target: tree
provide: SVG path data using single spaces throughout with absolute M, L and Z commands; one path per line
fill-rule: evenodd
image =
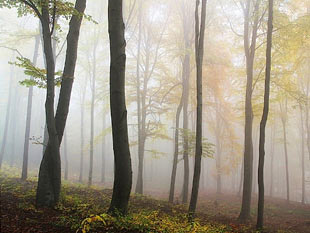
M 81 119 L 80 128 L 80 135 L 81 139 L 80 150 L 80 170 L 79 177 L 79 181 L 81 184 L 83 180 L 84 162 L 84 117 L 85 109 L 84 111 L 85 105 L 86 88 L 87 84 L 86 86 L 87 79 L 85 79 L 83 84 L 82 85 L 80 93 L 81 93 L 80 98 L 80 121 Z
M 176 177 L 177 167 L 179 152 L 179 126 L 180 116 L 183 104 L 183 93 L 185 92 L 182 92 L 182 96 L 180 100 L 179 104 L 177 108 L 175 120 L 175 124 L 174 141 L 174 147 L 173 164 L 172 169 L 170 186 L 169 193 L 169 199 L 168 199 L 170 203 L 173 203 L 174 198 L 175 186 Z
M 128 138 L 127 117 L 127 113 L 125 99 L 125 71 L 126 55 L 125 51 L 126 43 L 124 36 L 125 27 L 123 20 L 123 0 L 109 0 L 108 5 L 108 23 L 110 43 L 110 103 L 112 127 L 113 144 L 115 168 L 114 175 L 113 193 L 111 203 L 108 212 L 115 214 L 119 213 L 122 214 L 126 214 L 129 200 L 132 183 L 132 172 Z
M 188 129 L 188 115 L 189 91 L 190 87 L 189 83 L 190 79 L 190 51 L 192 47 L 192 43 L 191 37 L 192 33 L 191 26 L 192 25 L 191 12 L 186 11 L 186 7 L 188 7 L 188 10 L 191 10 L 191 7 L 187 6 L 185 2 L 182 2 L 182 24 L 183 28 L 184 48 L 185 52 L 184 57 L 182 63 L 182 74 L 183 96 L 183 129 L 186 130 Z M 189 144 L 187 134 L 184 134 L 183 143 L 184 151 L 183 149 L 184 171 L 183 189 L 182 198 L 182 202 L 187 204 L 188 199 L 189 177 L 189 159 L 188 150 Z
M 257 223 L 256 228 L 261 230 L 263 226 L 264 206 L 264 168 L 265 146 L 265 130 L 268 117 L 269 107 L 270 86 L 271 70 L 271 56 L 272 42 L 273 20 L 273 0 L 269 0 L 268 15 L 268 25 L 267 38 L 266 61 L 265 81 L 264 104 L 263 113 L 260 125 L 259 151 L 258 179 L 259 193 L 258 202 L 258 206 Z
M 96 56 L 98 41 L 98 36 L 100 35 L 95 32 L 97 31 L 94 32 L 95 36 L 95 39 L 93 47 L 92 62 L 92 69 L 91 76 L 92 76 L 90 81 L 91 85 L 91 117 L 90 136 L 90 164 L 88 180 L 88 185 L 89 187 L 92 183 L 93 167 L 94 142 L 94 120 L 95 106 L 95 102 L 96 82 Z
M 254 22 L 251 22 L 251 4 L 252 0 L 247 0 L 245 4 L 241 3 L 244 13 L 244 32 L 243 36 L 246 61 L 246 68 L 247 82 L 246 86 L 245 107 L 245 123 L 244 146 L 244 156 L 243 189 L 242 202 L 241 211 L 239 217 L 240 220 L 243 221 L 250 218 L 251 197 L 252 193 L 252 184 L 253 162 L 253 150 L 252 133 L 253 115 L 252 102 L 253 80 L 254 58 L 255 58 L 256 42 L 259 23 L 259 12 L 260 0 L 256 0 L 254 3 Z M 250 36 L 250 28 L 252 24 L 252 28 L 251 39 Z
M 202 70 L 204 47 L 204 38 L 205 28 L 206 12 L 206 8 L 207 0 L 202 0 L 201 15 L 201 22 L 199 25 L 199 6 L 200 0 L 196 0 L 195 17 L 195 47 L 196 69 L 196 75 L 197 82 L 196 80 L 197 96 L 197 109 L 196 132 L 196 137 L 195 158 L 195 162 L 193 180 L 192 191 L 190 203 L 188 212 L 190 217 L 191 221 L 195 213 L 198 196 L 200 176 L 201 170 L 202 144 Z
M 24 146 L 23 163 L 22 170 L 22 174 L 21 178 L 22 180 L 26 180 L 27 179 L 28 167 L 28 157 L 29 149 L 30 129 L 31 121 L 32 103 L 33 91 L 33 87 L 32 85 L 29 87 L 28 94 L 27 110 L 26 123 L 25 137 Z M 38 52 L 40 40 L 40 35 L 36 35 L 35 38 L 35 45 L 33 59 L 34 60 L 32 62 L 35 67 L 37 60 L 38 56 Z
M 43 39 L 46 69 L 46 85 L 47 91 L 45 107 L 46 113 L 46 123 L 49 137 L 47 147 L 44 153 L 40 166 L 38 183 L 36 201 L 37 206 L 53 206 L 58 202 L 59 198 L 61 183 L 60 154 L 59 150 L 65 126 L 68 113 L 77 55 L 77 49 L 79 33 L 81 23 L 86 5 L 86 0 L 77 0 L 75 6 L 70 3 L 66 3 L 62 1 L 54 1 L 50 5 L 48 0 L 36 2 L 28 0 L 21 0 L 16 2 L 8 1 L 3 1 L 1 6 L 25 8 L 24 13 L 29 10 L 37 16 L 41 22 Z M 55 82 L 55 59 L 52 44 L 52 36 L 55 26 L 55 21 L 59 15 L 72 16 L 69 25 L 69 31 L 67 37 L 67 48 L 65 64 L 63 73 L 59 100 L 55 117 L 54 110 Z
M 5 124 L 4 129 L 4 133 L 1 147 L 0 154 L 0 168 L 1 168 L 3 160 L 6 145 L 8 130 L 10 118 L 10 109 L 12 101 L 13 83 L 13 79 L 14 71 L 13 67 L 11 67 L 10 72 L 9 93 L 8 100 L 6 111 Z M 14 52 L 13 55 L 14 57 Z
M 135 192 L 143 195 L 143 183 L 144 185 L 143 177 L 145 150 L 147 139 L 159 136 L 156 133 L 161 126 L 159 118 L 155 120 L 153 116 L 159 116 L 163 111 L 162 102 L 160 102 L 159 94 L 163 87 L 160 82 L 159 88 L 153 84 L 158 90 L 154 91 L 151 87 L 152 83 L 152 78 L 156 75 L 157 67 L 159 64 L 161 52 L 160 50 L 160 46 L 162 42 L 164 33 L 166 29 L 166 26 L 159 28 L 158 36 L 153 32 L 156 28 L 155 25 L 152 27 L 146 23 L 155 24 L 146 17 L 142 18 L 141 11 L 142 7 L 140 2 L 138 17 L 138 22 L 139 26 L 138 39 L 137 70 L 136 87 L 137 102 L 138 128 L 138 169 L 137 182 Z M 140 69 L 144 70 L 143 71 L 140 78 Z M 144 48 L 143 52 L 140 47 Z M 145 57 L 142 57 L 143 53 Z M 152 60 L 152 54 L 154 57 Z M 141 61 L 144 61 L 143 65 Z

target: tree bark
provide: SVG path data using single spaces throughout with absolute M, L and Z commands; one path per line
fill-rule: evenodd
M 122 10 L 123 2 L 122 0 L 109 0 L 108 5 L 108 21 L 110 44 L 110 53 L 111 57 L 110 72 L 110 102 L 112 126 L 113 144 L 115 166 L 113 192 L 111 203 L 108 212 L 114 214 L 127 214 L 128 203 L 132 184 L 132 174 L 131 161 L 128 138 L 127 117 L 127 113 L 125 99 L 125 77 L 126 55 L 125 51 L 126 43 L 124 36 L 124 32 L 125 26 L 124 26 Z
M 77 55 L 78 40 L 81 22 L 83 17 L 79 15 L 72 15 L 69 25 L 69 31 L 67 37 L 67 47 L 65 63 L 62 80 L 56 115 L 54 118 L 54 97 L 55 93 L 54 80 L 55 65 L 54 61 L 49 20 L 50 16 L 47 7 L 42 6 L 42 13 L 41 22 L 43 33 L 44 51 L 47 69 L 47 87 L 46 110 L 46 119 L 49 137 L 48 143 L 42 159 L 40 167 L 37 191 L 36 202 L 37 206 L 54 206 L 58 202 L 60 193 L 61 181 L 60 155 L 59 148 L 62 138 L 68 113 L 75 68 Z M 86 0 L 76 0 L 75 9 L 82 14 L 83 14 L 86 7 Z
M 196 132 L 196 136 L 195 159 L 195 164 L 194 169 L 192 190 L 189 208 L 188 212 L 189 214 L 189 220 L 192 221 L 195 213 L 198 196 L 200 176 L 201 170 L 202 144 L 202 105 L 203 107 L 202 98 L 202 67 L 203 63 L 204 43 L 205 26 L 206 16 L 206 8 L 207 0 L 202 0 L 201 15 L 201 22 L 199 27 L 199 0 L 196 0 L 195 21 L 195 47 L 197 78 L 196 84 L 197 92 L 197 109 Z
M 179 150 L 179 126 L 180 114 L 182 109 L 183 103 L 183 93 L 179 104 L 177 108 L 176 115 L 175 129 L 174 142 L 174 149 L 173 164 L 172 168 L 171 179 L 169 195 L 169 203 L 173 203 L 174 199 L 175 185 L 177 169 L 178 158 Z
M 269 0 L 268 15 L 267 43 L 266 56 L 266 63 L 265 80 L 264 103 L 263 113 L 260 125 L 259 151 L 258 177 L 258 187 L 259 191 L 258 200 L 258 205 L 257 222 L 256 229 L 263 229 L 264 204 L 264 170 L 265 148 L 265 130 L 267 122 L 269 110 L 270 87 L 271 69 L 271 56 L 272 42 L 273 20 L 273 0 Z
M 25 180 L 27 179 L 28 169 L 28 157 L 29 149 L 30 129 L 31 121 L 32 107 L 33 87 L 34 86 L 30 86 L 28 92 L 27 111 L 26 122 L 26 126 L 24 144 L 23 162 L 22 169 L 22 173 L 21 180 Z M 33 59 L 34 60 L 32 62 L 35 67 L 37 60 L 38 56 L 38 52 L 40 40 L 40 35 L 36 35 L 35 38 L 35 45 Z
M 244 221 L 250 218 L 251 199 L 252 191 L 253 162 L 253 153 L 252 130 L 253 119 L 252 100 L 253 76 L 254 59 L 255 55 L 256 44 L 258 25 L 258 13 L 260 2 L 260 0 L 256 0 L 254 8 L 254 13 L 255 17 L 252 30 L 251 44 L 249 40 L 250 24 L 252 23 L 250 22 L 251 0 L 247 0 L 246 5 L 244 12 L 244 47 L 246 59 L 246 64 L 247 82 L 246 86 L 245 109 L 245 119 L 244 154 L 244 161 L 243 190 L 241 211 L 239 216 L 239 220 Z
M 61 173 L 60 156 L 59 145 L 60 147 L 59 139 L 57 133 L 55 118 L 54 113 L 54 107 L 55 87 L 54 83 L 55 73 L 55 66 L 52 46 L 52 42 L 49 19 L 50 17 L 48 10 L 47 2 L 44 2 L 42 6 L 42 16 L 41 21 L 43 37 L 44 47 L 44 51 L 46 63 L 47 73 L 47 92 L 45 105 L 46 115 L 46 123 L 48 131 L 49 139 L 48 144 L 44 153 L 42 161 L 40 166 L 38 183 L 36 201 L 37 207 L 44 206 L 48 206 L 52 207 L 58 202 L 60 193 L 61 181 Z

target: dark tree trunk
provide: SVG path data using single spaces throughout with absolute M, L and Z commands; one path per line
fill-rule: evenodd
M 183 94 L 180 101 L 180 102 L 177 108 L 176 115 L 175 129 L 174 142 L 174 150 L 173 163 L 172 170 L 170 187 L 169 196 L 169 202 L 172 203 L 173 203 L 174 199 L 175 185 L 176 178 L 177 168 L 179 150 L 179 126 L 180 114 L 182 109 L 183 103 Z
M 72 87 L 74 79 L 74 75 L 77 57 L 77 52 L 79 36 L 81 23 L 83 18 L 77 15 L 73 15 L 70 21 L 69 26 L 69 31 L 67 35 L 67 46 L 65 63 L 62 80 L 59 98 L 56 115 L 55 120 L 56 118 L 56 124 L 59 140 L 61 142 L 68 114 Z M 82 14 L 84 13 L 86 6 L 86 0 L 76 0 L 75 9 Z
M 260 124 L 259 152 L 258 178 L 259 193 L 258 198 L 258 205 L 257 222 L 256 229 L 263 229 L 264 204 L 264 170 L 265 148 L 265 130 L 267 122 L 269 110 L 270 85 L 271 71 L 271 57 L 272 41 L 273 19 L 273 0 L 269 0 L 268 15 L 268 25 L 267 38 L 266 61 L 265 82 L 264 101 L 264 105 L 262 118 Z
M 43 6 L 42 11 L 41 23 L 43 32 L 44 49 L 47 71 L 47 87 L 46 110 L 46 121 L 48 130 L 49 138 L 46 150 L 45 150 L 40 167 L 37 191 L 36 202 L 37 206 L 53 206 L 58 202 L 59 198 L 61 183 L 61 178 L 60 157 L 59 148 L 63 135 L 68 113 L 72 87 L 76 62 L 79 33 L 82 19 L 79 15 L 73 15 L 69 24 L 69 31 L 67 37 L 67 47 L 65 63 L 62 80 L 58 105 L 56 115 L 54 118 L 54 94 L 55 96 L 54 77 L 55 67 L 53 53 L 50 28 L 49 27 L 49 20 L 50 16 L 47 8 Z M 83 14 L 86 6 L 86 0 L 76 0 L 75 9 Z
M 49 22 L 49 11 L 45 3 L 42 7 L 42 16 L 41 21 L 43 36 L 43 41 L 47 72 L 47 93 L 45 105 L 46 115 L 46 123 L 48 131 L 49 139 L 48 144 L 44 153 L 42 161 L 40 166 L 38 183 L 37 190 L 36 202 L 37 206 L 54 206 L 58 202 L 60 193 L 61 179 L 61 167 L 60 163 L 59 140 L 57 133 L 54 112 L 54 106 L 55 88 L 54 84 L 55 68 L 54 58 L 53 54 L 51 34 Z
M 247 82 L 246 86 L 245 109 L 245 125 L 244 148 L 244 161 L 243 190 L 241 211 L 239 216 L 239 220 L 244 221 L 250 218 L 251 199 L 252 191 L 253 162 L 253 153 L 252 130 L 253 119 L 252 100 L 253 76 L 254 59 L 255 55 L 257 33 L 259 20 L 258 15 L 260 0 L 256 0 L 254 8 L 254 13 L 255 17 L 252 30 L 251 44 L 249 36 L 251 22 L 250 18 L 251 6 L 251 0 L 247 0 L 246 5 L 244 12 L 244 47 L 246 59 L 246 66 Z
M 202 99 L 202 67 L 203 63 L 204 43 L 205 24 L 206 18 L 206 8 L 207 0 L 202 0 L 201 15 L 201 22 L 199 26 L 199 0 L 196 0 L 195 21 L 195 48 L 197 80 L 196 83 L 197 87 L 197 109 L 196 132 L 196 136 L 195 159 L 195 164 L 194 169 L 192 190 L 189 208 L 188 212 L 190 221 L 191 219 L 192 221 L 195 213 L 198 196 L 200 176 L 201 170 L 202 144 L 202 104 L 203 106 Z
M 13 79 L 14 72 L 13 74 L 14 69 L 13 65 L 10 70 L 10 75 L 9 92 L 8 101 L 6 111 L 6 116 L 5 120 L 4 131 L 1 148 L 0 155 L 0 168 L 1 168 L 4 156 L 5 149 L 7 141 L 8 129 L 10 118 L 10 108 L 13 106 L 11 105 L 12 99 L 13 83 L 14 77 Z M 14 52 L 13 55 L 12 57 L 14 57 Z
M 23 159 L 22 174 L 21 178 L 22 180 L 26 180 L 27 179 L 28 169 L 28 157 L 29 149 L 30 129 L 31 121 L 32 107 L 33 87 L 34 86 L 30 86 L 28 92 L 27 112 L 26 121 L 26 128 L 25 133 L 24 148 Z M 36 35 L 35 38 L 35 45 L 33 59 L 34 60 L 32 62 L 35 67 L 37 60 L 38 56 L 38 52 L 40 40 L 40 35 Z
M 125 75 L 126 55 L 125 51 L 126 43 L 124 36 L 124 26 L 122 10 L 123 0 L 109 0 L 108 5 L 108 23 L 109 27 L 110 49 L 111 60 L 110 69 L 110 102 L 112 126 L 113 144 L 115 166 L 113 192 L 111 203 L 108 212 L 114 214 L 118 213 L 123 214 L 127 213 L 128 204 L 132 183 L 132 172 L 128 138 L 127 117 L 127 113 L 125 99 Z

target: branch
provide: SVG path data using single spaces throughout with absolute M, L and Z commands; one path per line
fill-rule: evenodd
M 25 0 L 18 0 L 22 2 L 26 5 L 33 9 L 39 18 L 41 20 L 42 20 L 42 16 L 38 9 L 32 1 L 33 0 L 27 0 L 29 1 Z
M 56 0 L 54 0 L 53 9 L 52 24 L 51 35 L 53 35 L 53 32 L 55 27 L 56 13 Z
M 263 66 L 260 71 L 257 78 L 254 83 L 252 87 L 252 92 L 253 92 L 258 81 L 259 80 L 262 73 L 265 68 L 265 66 Z
M 221 1 L 219 1 L 221 8 L 223 12 L 224 16 L 227 20 L 230 26 L 230 30 L 231 29 L 233 33 L 239 37 L 243 37 L 244 36 L 240 34 L 235 31 L 231 22 L 228 16 L 226 15 Z
M 160 103 L 161 104 L 162 104 L 167 95 L 176 87 L 179 85 L 183 84 L 182 83 L 178 83 L 176 84 L 169 89 L 168 91 L 163 97 Z
M 23 59 L 24 57 L 17 49 L 8 47 L 6 46 L 0 46 L 0 48 L 4 48 L 17 52 Z

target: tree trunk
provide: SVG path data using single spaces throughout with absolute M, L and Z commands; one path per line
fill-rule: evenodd
M 238 192 L 238 195 L 240 198 L 242 190 L 242 186 L 244 174 L 243 175 L 244 169 L 244 160 L 242 157 L 242 162 L 240 174 L 240 180 Z
M 86 85 L 84 85 L 83 90 L 81 102 L 81 125 L 80 130 L 81 136 L 80 153 L 80 169 L 79 178 L 79 182 L 82 183 L 83 179 L 84 161 L 84 107 L 85 99 L 86 89 Z
M 180 114 L 182 109 L 183 103 L 183 94 L 180 101 L 180 102 L 177 108 L 176 115 L 175 129 L 174 142 L 174 150 L 173 163 L 172 170 L 170 187 L 169 196 L 169 203 L 173 203 L 174 199 L 175 185 L 176 178 L 177 168 L 179 150 L 179 126 Z
M 141 95 L 141 110 L 140 135 L 138 149 L 138 172 L 137 183 L 135 192 L 139 194 L 143 194 L 143 176 L 144 154 L 145 150 L 146 134 L 146 123 L 147 111 L 146 100 L 149 77 L 150 55 L 150 46 L 148 42 L 145 46 L 146 53 L 145 64 L 145 68 L 142 94 L 139 92 Z M 139 84 L 140 86 L 140 82 L 139 80 Z
M 254 195 L 257 191 L 258 183 L 256 182 L 257 180 L 258 162 L 258 158 L 259 156 L 257 154 L 257 141 L 259 144 L 259 138 L 260 126 L 259 124 L 256 130 L 255 129 L 254 136 L 253 151 L 253 181 L 254 181 L 252 185 L 253 186 L 252 188 Z
M 284 140 L 283 144 L 284 148 L 285 162 L 286 180 L 286 192 L 287 202 L 291 201 L 290 200 L 290 196 L 289 189 L 290 191 L 289 182 L 289 175 L 288 162 L 288 158 L 287 141 L 286 125 L 287 109 L 287 99 L 285 99 L 285 109 L 282 109 L 281 105 L 280 104 L 282 116 L 281 119 L 283 130 L 283 140 Z M 283 116 L 284 115 L 286 116 Z
M 216 101 L 216 139 L 216 163 L 217 175 L 216 179 L 217 183 L 217 195 L 220 195 L 222 191 L 221 188 L 222 184 L 221 169 L 221 141 L 220 139 L 221 135 L 220 122 L 218 102 Z
M 12 168 L 13 160 L 16 156 L 15 154 L 17 146 L 16 145 L 16 137 L 15 139 L 16 133 L 16 127 L 18 122 L 18 118 L 20 110 L 19 105 L 20 107 L 20 102 L 21 96 L 19 90 L 15 88 L 18 88 L 18 84 L 12 89 L 16 89 L 13 100 L 12 106 L 13 106 L 10 111 L 11 111 L 10 115 L 11 115 L 9 130 L 8 131 L 10 132 L 11 142 L 10 144 L 11 148 L 9 156 L 10 165 Z
M 57 134 L 55 118 L 54 111 L 54 106 L 55 88 L 54 84 L 55 72 L 55 66 L 52 45 L 52 41 L 49 22 L 49 14 L 47 6 L 44 4 L 42 7 L 42 17 L 41 21 L 43 33 L 44 51 L 46 63 L 47 73 L 47 92 L 45 105 L 46 115 L 46 123 L 48 131 L 49 139 L 48 144 L 44 153 L 43 158 L 41 162 L 39 173 L 38 185 L 37 190 L 36 203 L 38 207 L 43 206 L 55 206 L 59 199 L 61 183 L 61 171 L 60 158 L 59 145 L 60 147 L 59 139 Z
M 88 186 L 91 186 L 92 182 L 93 168 L 93 164 L 94 144 L 94 120 L 95 102 L 95 98 L 96 78 L 96 55 L 97 45 L 97 41 L 96 41 L 93 48 L 93 58 L 92 71 L 91 90 L 92 94 L 91 101 L 91 116 L 90 135 L 90 164 L 88 180 Z
M 106 142 L 105 132 L 106 128 L 106 115 L 103 109 L 102 127 L 102 130 L 104 133 L 102 141 L 102 159 L 101 163 L 102 161 L 101 168 L 101 183 L 104 184 L 105 182 L 105 158 Z
M 302 179 L 302 196 L 301 200 L 302 204 L 305 204 L 305 153 L 304 149 L 305 145 L 305 137 L 304 133 L 305 133 L 304 129 L 304 125 L 303 112 L 302 106 L 303 105 L 299 104 L 300 110 L 301 129 L 301 139 L 302 137 L 301 146 L 301 155 Z
M 182 203 L 187 203 L 188 199 L 189 177 L 189 153 L 188 155 L 189 145 L 187 132 L 188 130 L 188 113 L 189 93 L 190 83 L 189 85 L 190 77 L 190 53 L 192 45 L 192 41 L 190 38 L 192 34 L 191 28 L 192 26 L 191 22 L 191 17 L 187 13 L 186 5 L 183 1 L 182 10 L 182 17 L 184 44 L 185 53 L 183 63 L 182 77 L 183 84 L 182 82 L 184 95 L 183 106 L 183 129 L 184 131 L 183 146 L 184 174 Z
M 274 167 L 274 151 L 275 135 L 275 124 L 271 129 L 271 138 L 270 143 L 271 141 L 270 150 L 271 161 L 270 168 L 270 194 L 269 194 L 272 198 L 273 196 L 273 191 L 274 187 L 273 189 L 274 177 L 274 171 L 273 173 Z
M 30 131 L 31 119 L 32 107 L 33 87 L 34 86 L 30 86 L 28 92 L 27 112 L 26 122 L 26 126 L 24 144 L 23 163 L 22 170 L 22 174 L 21 178 L 22 180 L 26 180 L 27 179 L 28 169 L 28 159 L 29 147 Z M 34 60 L 32 62 L 35 67 L 37 60 L 38 56 L 38 52 L 40 40 L 40 35 L 36 35 L 35 38 L 35 45 L 33 59 Z
M 111 203 L 108 212 L 114 214 L 127 214 L 128 203 L 132 184 L 132 172 L 128 138 L 127 117 L 127 113 L 125 99 L 125 71 L 126 55 L 125 51 L 126 43 L 124 36 L 124 25 L 122 12 L 123 0 L 109 0 L 108 5 L 108 18 L 110 45 L 111 64 L 110 65 L 110 102 L 112 126 L 113 144 L 115 166 L 113 192 Z
M 146 134 L 146 119 L 147 115 L 146 96 L 148 86 L 149 76 L 149 58 L 150 56 L 149 45 L 147 42 L 146 47 L 146 51 L 145 68 L 143 84 L 143 88 L 141 97 L 141 110 L 140 135 L 138 149 L 138 170 L 137 183 L 135 192 L 139 194 L 143 194 L 143 175 L 144 155 L 145 150 Z M 140 80 L 139 82 L 139 87 L 140 85 Z M 139 94 L 141 94 L 140 92 L 139 90 Z
M 264 170 L 265 148 L 265 130 L 267 122 L 269 110 L 270 85 L 271 71 L 271 57 L 272 41 L 273 19 L 273 0 L 269 0 L 268 15 L 268 25 L 267 38 L 266 61 L 265 82 L 264 101 L 264 105 L 262 118 L 260 124 L 259 152 L 258 178 L 259 193 L 258 200 L 258 207 L 257 222 L 256 229 L 263 229 L 264 201 Z
M 189 86 L 190 66 L 190 58 L 189 54 L 186 54 L 184 59 L 183 70 L 184 73 L 183 84 L 184 99 L 183 104 L 183 119 L 184 141 L 183 145 L 184 153 L 183 151 L 184 167 L 184 173 L 183 192 L 182 201 L 183 203 L 187 203 L 188 199 L 189 177 L 189 153 L 188 155 L 189 145 L 187 132 L 188 130 L 188 111 L 189 91 Z M 187 50 L 188 50 L 190 46 L 186 45 Z
M 195 159 L 195 164 L 194 169 L 192 190 L 189 208 L 188 212 L 189 216 L 189 220 L 192 221 L 195 213 L 198 196 L 200 176 L 201 170 L 202 143 L 202 105 L 203 107 L 202 98 L 202 67 L 203 63 L 204 43 L 205 24 L 206 18 L 206 8 L 207 0 L 202 0 L 201 15 L 201 23 L 199 27 L 199 15 L 198 10 L 200 1 L 196 0 L 195 21 L 195 51 L 196 59 L 197 81 L 196 83 L 197 87 L 197 109 L 196 132 L 196 136 Z
M 253 76 L 254 59 L 255 55 L 257 33 L 258 27 L 258 12 L 259 8 L 260 0 L 256 0 L 254 9 L 254 13 L 255 17 L 252 30 L 252 39 L 250 45 L 249 38 L 250 27 L 251 21 L 250 23 L 251 0 L 247 0 L 245 9 L 244 14 L 244 47 L 246 59 L 246 64 L 247 82 L 246 86 L 245 109 L 245 123 L 244 146 L 244 161 L 243 190 L 241 211 L 239 216 L 239 220 L 244 221 L 250 218 L 251 199 L 252 191 L 253 162 L 253 153 L 252 130 L 253 119 L 252 100 Z
M 14 67 L 12 66 L 10 70 L 10 75 L 9 92 L 8 101 L 6 111 L 6 116 L 5 120 L 4 131 L 1 148 L 0 155 L 0 168 L 1 170 L 2 163 L 3 161 L 6 144 L 7 139 L 8 129 L 10 117 L 10 109 L 12 106 L 11 104 L 12 100 L 12 96 L 14 75 Z M 14 57 L 15 53 L 13 53 L 12 57 Z
M 141 101 L 140 80 L 140 61 L 141 45 L 142 25 L 142 1 L 139 2 L 138 23 L 139 24 L 138 31 L 138 35 L 137 62 L 136 66 L 137 84 L 137 113 L 138 141 L 138 157 L 139 161 L 138 168 L 138 172 L 137 183 L 135 192 L 138 193 L 142 193 L 143 189 L 143 183 L 141 175 L 142 176 L 143 168 L 141 165 L 142 150 L 142 144 L 141 146 L 142 141 L 141 128 Z
M 77 55 L 77 50 L 80 27 L 82 19 L 79 15 L 72 15 L 69 25 L 69 31 L 67 37 L 67 47 L 65 63 L 62 80 L 58 105 L 56 115 L 54 118 L 54 97 L 55 93 L 54 88 L 54 76 L 55 68 L 49 23 L 50 16 L 47 8 L 43 6 L 42 11 L 41 23 L 43 31 L 44 51 L 47 70 L 47 87 L 46 110 L 46 119 L 49 137 L 49 140 L 41 162 L 37 189 L 36 202 L 37 206 L 53 206 L 58 202 L 59 198 L 61 183 L 61 178 L 60 157 L 59 148 L 62 138 L 68 113 L 72 87 Z M 83 15 L 86 5 L 86 0 L 76 0 L 75 9 Z

